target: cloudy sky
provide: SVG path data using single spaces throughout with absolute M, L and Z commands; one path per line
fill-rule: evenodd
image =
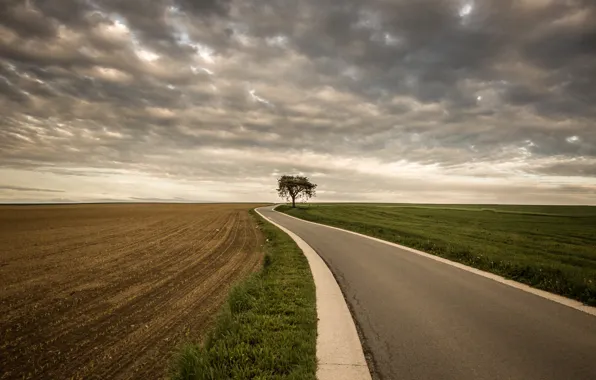
M 0 5 L 0 201 L 179 200 L 212 201 L 275 201 L 275 182 L 278 175 L 303 173 L 319 184 L 319 201 L 354 201 L 596 204 L 596 3 L 592 0 L 43 0 L 1 0 Z

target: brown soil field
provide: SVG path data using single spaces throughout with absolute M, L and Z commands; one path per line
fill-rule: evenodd
M 184 341 L 201 341 L 226 297 L 230 286 L 260 266 L 262 238 L 248 210 L 258 205 L 238 204 L 100 204 L 92 205 L 0 206 L 0 379 L 156 379 L 166 377 L 168 366 L 174 352 Z

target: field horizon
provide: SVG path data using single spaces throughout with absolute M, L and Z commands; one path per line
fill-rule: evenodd
M 386 205 L 409 206 L 509 206 L 513 207 L 518 206 L 523 207 L 527 206 L 564 207 L 591 207 L 596 208 L 596 204 L 585 204 L 563 203 L 552 204 L 540 203 L 441 203 L 399 202 L 375 202 L 335 201 L 331 202 L 327 201 L 308 201 L 310 202 L 297 204 L 297 206 L 321 205 L 332 204 L 365 205 Z M 265 205 L 278 204 L 289 204 L 284 201 L 273 202 L 269 201 L 254 201 L 232 202 L 208 201 L 79 201 L 57 202 L 4 202 L 0 201 L 0 206 L 32 206 L 55 205 L 97 205 L 122 204 L 141 205 L 145 204 L 149 205 L 172 204 L 192 205 L 195 204 L 261 204 Z

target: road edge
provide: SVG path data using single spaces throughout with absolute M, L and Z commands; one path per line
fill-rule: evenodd
M 305 222 L 341 231 L 376 241 L 381 243 L 399 248 L 454 267 L 461 269 L 514 288 L 527 292 L 585 313 L 596 317 L 596 307 L 589 306 L 575 300 L 556 294 L 541 290 L 519 282 L 505 278 L 501 276 L 472 267 L 412 248 L 370 236 L 337 227 L 310 221 L 303 219 L 275 210 L 280 204 L 273 206 L 273 210 L 286 216 Z
M 256 208 L 254 209 L 263 219 L 280 229 L 293 239 L 306 257 L 310 267 L 316 289 L 317 329 L 317 371 L 316 376 L 318 380 L 350 379 L 355 380 L 371 380 L 371 376 L 355 324 L 342 292 L 331 271 L 321 257 L 303 240 L 298 236 L 284 227 L 274 222 L 258 210 L 269 207 L 272 211 L 279 205 Z

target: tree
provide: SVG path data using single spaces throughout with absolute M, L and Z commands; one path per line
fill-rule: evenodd
M 282 175 L 278 180 L 278 186 L 277 191 L 279 196 L 289 201 L 291 199 L 293 208 L 295 208 L 296 199 L 308 199 L 316 196 L 316 184 L 310 182 L 308 178 L 304 176 L 298 176 Z

